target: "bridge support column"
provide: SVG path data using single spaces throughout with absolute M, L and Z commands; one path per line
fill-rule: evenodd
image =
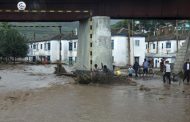
M 112 64 L 112 57 L 111 38 L 110 19 L 109 17 L 103 16 L 96 16 L 86 20 L 84 20 L 80 21 L 79 30 L 79 37 L 77 55 L 77 69 L 80 70 L 91 70 L 94 68 L 94 64 L 97 64 L 99 68 L 101 68 L 101 64 L 105 65 L 110 69 L 112 70 L 113 69 Z

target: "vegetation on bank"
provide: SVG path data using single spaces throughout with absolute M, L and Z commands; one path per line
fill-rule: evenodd
M 7 23 L 2 23 L 0 26 L 0 53 L 1 61 L 6 62 L 6 63 L 11 62 L 13 61 L 15 64 L 16 59 L 19 58 L 23 58 L 27 56 L 28 49 L 27 40 L 24 36 L 23 36 L 16 30 L 10 27 L 11 26 Z
M 154 33 L 159 27 L 164 26 L 170 25 L 176 27 L 176 22 L 178 21 L 174 20 L 158 20 L 160 19 L 154 20 L 150 20 L 140 19 L 136 19 L 132 20 L 128 19 L 127 20 L 123 20 L 118 22 L 111 26 L 112 28 L 113 29 L 124 28 L 128 29 L 128 25 L 130 24 L 130 29 L 135 32 L 139 32 L 152 34 L 153 35 Z M 178 22 L 178 26 L 184 26 L 180 24 L 183 24 Z

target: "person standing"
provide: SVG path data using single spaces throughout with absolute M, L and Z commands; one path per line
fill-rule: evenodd
M 133 66 L 134 71 L 135 69 L 135 76 L 138 77 L 138 74 L 139 64 L 136 60 Z
M 186 78 L 187 78 L 187 82 L 189 85 L 190 75 L 190 62 L 188 58 L 187 60 L 184 64 L 183 66 L 184 74 L 183 83 Z
M 165 64 L 164 69 L 165 72 L 163 76 L 163 82 L 165 83 L 166 82 L 165 77 L 167 77 L 169 81 L 169 84 L 171 84 L 171 67 L 168 60 L 167 62 L 166 60 Z
M 148 68 L 149 64 L 147 60 L 145 59 L 144 58 L 143 67 L 143 74 L 144 72 L 143 77 L 145 73 L 147 76 L 148 72 Z
M 161 59 L 160 66 L 160 71 L 163 72 L 164 72 L 164 59 Z

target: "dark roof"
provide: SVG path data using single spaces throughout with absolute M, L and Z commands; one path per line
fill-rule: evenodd
M 29 42 L 40 42 L 54 40 L 61 40 L 59 39 L 64 40 L 71 40 L 78 39 L 78 36 L 73 33 L 63 33 L 61 34 L 51 36 L 53 35 L 51 35 L 45 38 L 37 40 L 32 40 Z
M 49 39 L 52 40 L 60 40 L 61 37 L 61 40 L 71 40 L 78 39 L 78 36 L 72 33 L 67 33 L 69 34 L 60 34 L 55 36 Z
M 119 28 L 115 29 L 112 29 L 111 31 L 111 35 L 114 36 L 128 36 L 128 31 L 129 33 L 128 29 L 124 28 Z M 146 34 L 145 34 L 141 32 L 134 31 L 130 30 L 130 32 L 131 36 L 136 37 L 146 37 Z
M 78 35 L 76 35 L 72 32 L 66 32 L 68 33 L 64 33 L 55 35 L 50 35 L 47 37 L 42 38 L 44 39 L 34 40 L 36 41 L 32 40 L 29 42 L 40 42 L 54 40 L 60 40 L 61 37 L 61 40 L 71 40 L 78 39 Z M 111 31 L 111 35 L 114 36 L 128 36 L 128 29 L 124 28 L 121 28 L 117 29 L 112 29 Z M 146 35 L 140 32 L 136 32 L 132 31 L 134 32 L 131 31 L 131 36 L 136 37 L 146 37 Z

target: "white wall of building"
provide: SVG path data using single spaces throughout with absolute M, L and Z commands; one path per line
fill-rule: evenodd
M 116 66 L 124 66 L 126 65 L 128 61 L 127 58 L 128 56 L 127 51 L 128 53 L 127 48 L 128 48 L 127 45 L 127 37 L 121 36 L 113 36 L 112 38 L 111 36 L 112 43 L 114 43 L 113 45 L 115 46 L 113 47 L 112 48 L 113 61 Z
M 29 45 L 29 51 L 28 55 L 30 56 L 36 56 L 37 60 L 41 60 L 39 58 L 39 56 L 50 56 L 50 62 L 53 63 L 58 61 L 59 59 L 59 46 L 60 42 L 56 40 L 52 40 L 50 41 L 41 42 L 37 42 L 30 44 Z M 126 66 L 128 63 L 128 44 L 127 37 L 123 36 L 112 36 L 112 41 L 114 41 L 114 47 L 112 51 L 113 59 L 114 60 L 113 63 L 117 66 Z M 72 61 L 73 65 L 76 61 L 77 57 L 77 49 L 78 41 L 77 39 L 75 40 L 62 40 L 61 42 L 62 46 L 61 49 L 62 62 L 68 64 Z M 145 38 L 143 37 L 131 37 L 130 40 L 131 52 L 130 50 L 131 60 L 131 64 L 134 64 L 135 58 L 135 57 L 139 57 L 139 63 L 141 66 L 143 62 L 145 57 Z M 69 44 L 72 43 L 72 50 L 69 50 Z M 48 43 L 50 43 L 50 50 L 48 50 Z M 34 45 L 36 45 L 36 49 L 33 48 Z M 30 59 L 30 61 L 32 61 L 32 57 Z M 32 44 L 32 49 L 31 47 Z M 42 49 L 41 47 L 42 44 Z
M 164 41 L 159 41 L 158 44 L 158 53 L 161 54 L 167 54 L 167 52 L 170 53 L 176 53 L 177 49 L 177 47 L 176 40 L 171 40 L 167 41 L 168 40 Z M 154 42 L 150 42 L 149 44 L 149 53 L 156 53 L 157 49 L 157 42 L 156 41 Z M 181 45 L 182 47 L 183 42 L 185 42 L 185 40 L 179 40 L 178 46 L 180 50 Z M 166 45 L 169 41 L 171 44 L 171 48 L 166 48 Z M 146 42 L 146 48 L 147 46 L 148 48 L 148 42 Z M 148 53 L 148 49 L 147 48 L 145 49 L 147 49 L 146 52 L 147 53 Z M 153 48 L 154 47 L 156 48 Z
M 158 54 L 157 51 L 157 44 L 156 40 L 155 42 L 150 42 L 149 45 L 149 49 L 148 48 L 148 42 L 146 42 L 146 55 L 152 54 L 151 55 L 154 61 L 154 67 L 160 67 L 160 63 L 162 58 L 164 57 L 168 62 L 169 60 L 169 63 L 175 63 L 175 59 L 177 48 L 177 44 L 176 40 L 169 40 L 164 41 L 159 41 L 158 44 Z M 185 41 L 186 40 L 179 40 L 178 46 L 179 48 L 180 49 L 182 45 Z M 168 42 L 171 43 L 171 47 L 167 48 L 169 47 L 166 46 Z M 149 51 L 149 52 L 148 54 L 148 49 Z
M 52 41 L 47 41 L 31 43 L 30 42 L 29 47 L 28 56 L 31 58 L 28 60 L 32 61 L 33 60 L 33 56 L 34 56 L 37 58 L 35 59 L 40 61 L 40 56 L 44 56 L 45 57 L 50 56 L 50 62 L 53 63 L 57 62 L 59 59 L 60 43 L 60 41 L 56 40 L 50 40 Z M 67 63 L 68 65 L 69 61 L 69 57 L 72 57 L 72 60 L 74 63 L 77 56 L 77 40 L 62 40 L 61 43 L 62 47 L 61 48 L 61 53 L 62 61 L 63 63 Z M 70 52 L 69 49 L 69 42 L 72 43 L 72 49 Z M 48 43 L 50 43 L 50 49 L 48 49 Z M 35 49 L 34 47 L 35 45 Z
M 128 38 L 124 36 L 112 36 L 112 41 L 114 41 L 114 47 L 112 51 L 113 58 L 114 60 L 114 64 L 117 66 L 126 66 L 128 63 Z M 131 59 L 131 64 L 134 64 L 135 60 L 135 57 L 139 57 L 139 64 L 141 65 L 143 63 L 145 56 L 145 38 L 143 37 L 131 37 L 130 40 L 130 45 L 131 49 L 130 53 Z
M 60 42 L 56 40 L 52 40 L 51 42 L 50 40 L 51 48 L 48 52 L 50 54 L 50 58 L 51 62 L 57 62 L 59 59 L 59 50 L 60 50 L 59 46 L 60 48 L 59 44 Z
M 139 64 L 142 65 L 144 61 L 145 57 L 145 48 L 146 50 L 145 41 L 145 37 L 132 37 L 131 39 L 131 43 L 134 45 L 130 47 L 132 47 L 131 50 L 132 51 L 134 52 L 130 52 L 134 54 L 130 56 L 132 56 L 134 57 L 131 57 L 132 61 L 133 64 L 135 61 L 135 57 L 139 57 Z

